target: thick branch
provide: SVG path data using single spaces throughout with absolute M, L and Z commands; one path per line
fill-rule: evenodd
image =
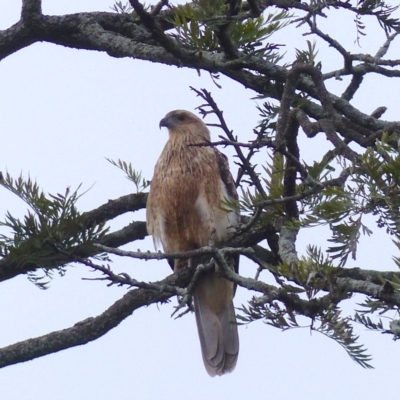
M 21 16 L 23 20 L 27 20 L 40 16 L 42 13 L 41 4 L 41 0 L 22 0 L 22 7 Z
M 175 293 L 146 289 L 135 289 L 128 292 L 128 293 L 97 317 L 87 319 L 76 324 L 70 328 L 50 333 L 43 336 L 23 341 L 0 349 L 0 368 L 11 365 L 27 361 L 73 347 L 84 344 L 97 339 L 120 324 L 123 320 L 129 316 L 138 308 L 155 303 L 167 301 Z M 186 269 L 177 274 L 172 274 L 162 281 L 156 283 L 161 289 L 164 285 L 182 287 L 188 284 L 193 273 L 193 269 Z
M 114 200 L 110 200 L 105 204 L 95 209 L 84 214 L 86 218 L 85 226 L 88 227 L 113 219 L 127 212 L 133 212 L 145 208 L 147 199 L 147 193 L 138 193 L 134 194 L 126 195 Z
M 163 33 L 161 21 L 156 31 L 156 38 L 143 27 L 141 21 L 131 15 L 125 14 L 101 13 L 81 13 L 72 15 L 58 16 L 43 16 L 35 22 L 34 31 L 23 23 L 19 22 L 11 28 L 0 32 L 0 60 L 16 51 L 38 41 L 45 41 L 69 47 L 92 50 L 103 51 L 114 57 L 129 57 L 171 65 L 185 66 L 190 68 L 222 73 L 261 94 L 265 94 L 266 82 L 273 80 L 280 82 L 285 82 L 287 77 L 287 69 L 254 56 L 240 56 L 238 60 L 226 60 L 221 54 L 204 51 L 200 53 L 194 52 L 187 52 L 172 39 Z M 355 123 L 375 131 L 385 129 L 386 122 L 377 120 L 358 111 L 346 101 L 329 93 L 330 99 L 337 110 Z M 299 77 L 297 88 L 318 99 L 318 90 L 313 83 L 306 77 Z M 317 119 L 323 117 L 324 111 L 320 106 L 309 101 L 303 108 L 310 116 Z M 285 4 L 297 8 L 302 8 L 298 2 L 284 1 L 269 1 L 268 5 L 274 4 L 283 8 Z M 385 71 L 377 70 L 371 63 L 368 68 L 385 75 Z M 158 18 L 162 21 L 163 11 L 159 17 L 149 19 L 156 22 Z M 162 47 L 156 43 L 162 41 Z M 264 2 L 260 7 L 264 9 Z M 152 27 L 147 23 L 148 29 Z M 244 72 L 243 68 L 249 69 Z
M 53 269 L 75 261 L 75 257 L 84 258 L 92 257 L 102 252 L 101 250 L 93 246 L 84 244 L 71 249 L 61 251 L 49 245 L 42 249 L 36 254 L 29 255 L 36 261 L 30 261 L 29 258 L 25 259 L 12 260 L 6 257 L 0 260 L 0 282 L 10 279 L 22 274 L 35 271 L 42 268 L 49 269 Z M 139 194 L 137 195 L 129 195 L 110 202 L 102 206 L 97 209 L 87 213 L 90 218 L 91 223 L 95 223 L 103 222 L 105 217 L 111 219 L 118 215 L 122 214 L 123 210 L 132 211 L 135 209 L 142 208 L 146 194 Z M 98 243 L 105 246 L 114 247 L 119 247 L 123 245 L 134 241 L 143 239 L 148 235 L 145 222 L 139 221 L 135 221 L 119 230 L 108 234 L 101 239 Z M 252 246 L 265 239 L 270 235 L 275 235 L 275 230 L 270 226 L 261 226 L 249 230 L 228 240 L 224 245 L 236 247 L 243 247 Z M 112 208 L 112 203 L 118 207 L 114 211 Z M 133 203 L 126 202 L 129 198 Z

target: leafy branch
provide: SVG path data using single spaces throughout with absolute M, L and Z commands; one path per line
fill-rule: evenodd
M 78 194 L 80 186 L 74 191 L 67 188 L 64 194 L 46 195 L 39 187 L 37 183 L 28 178 L 26 180 L 21 176 L 14 180 L 8 172 L 1 182 L 2 186 L 20 198 L 30 207 L 23 219 L 16 218 L 7 210 L 4 221 L 0 221 L 0 226 L 8 228 L 9 234 L 0 234 L 0 256 L 13 260 L 19 264 L 32 263 L 43 271 L 46 277 L 52 277 L 52 270 L 45 267 L 52 263 L 52 258 L 56 257 L 59 248 L 68 249 L 102 239 L 108 231 L 104 223 L 94 224 L 87 226 L 86 217 L 77 210 L 76 203 L 83 194 Z M 35 272 L 30 272 L 27 277 L 42 289 L 46 286 L 42 282 L 42 277 L 38 277 Z M 63 275 L 66 271 L 65 265 L 61 265 L 57 268 L 59 273 Z
M 132 182 L 133 182 L 136 187 L 136 192 L 141 193 L 150 186 L 150 181 L 146 180 L 142 175 L 142 171 L 137 171 L 133 168 L 131 162 L 128 163 L 119 159 L 116 161 L 106 158 L 108 162 L 120 169 L 126 174 L 126 178 Z

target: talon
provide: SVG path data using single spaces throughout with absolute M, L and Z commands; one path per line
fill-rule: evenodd
M 181 309 L 187 307 L 184 311 L 176 316 L 175 319 L 182 317 L 182 316 L 191 311 L 193 311 L 192 299 L 192 295 L 188 293 L 187 293 L 180 298 L 178 298 L 178 305 L 174 307 L 175 309 L 173 313 L 172 312 L 171 317 L 174 317 L 177 312 Z

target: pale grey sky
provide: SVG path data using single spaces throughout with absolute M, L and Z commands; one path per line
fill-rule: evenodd
M 114 59 L 103 53 L 73 50 L 40 42 L 7 58 L 0 63 L 0 97 L 1 145 L 0 170 L 17 177 L 21 172 L 34 178 L 47 193 L 63 192 L 67 186 L 91 189 L 78 203 L 82 211 L 89 210 L 117 197 L 133 192 L 134 188 L 121 172 L 107 162 L 104 157 L 129 161 L 150 180 L 158 156 L 167 138 L 167 131 L 158 129 L 158 122 L 168 111 L 179 108 L 193 110 L 202 102 L 189 90 L 189 86 L 211 90 L 232 129 L 243 141 L 252 137 L 252 128 L 258 120 L 253 93 L 221 77 L 222 91 L 213 84 L 207 73 L 165 66 L 129 59 Z M 361 340 L 373 355 L 374 370 L 365 370 L 352 361 L 338 344 L 305 328 L 283 333 L 260 322 L 239 328 L 241 347 L 237 368 L 232 374 L 212 379 L 204 371 L 193 314 L 175 321 L 170 318 L 175 299 L 169 304 L 141 309 L 104 337 L 86 345 L 0 370 L 1 398 L 14 400 L 165 399 L 302 399 L 313 400 L 322 399 L 385 398 L 397 393 L 397 359 L 400 355 L 400 343 L 394 342 L 388 336 L 367 332 L 360 326 Z M 47 291 L 40 291 L 23 276 L 1 284 L 0 296 L 0 346 L 68 327 L 81 320 L 100 313 L 125 293 L 126 289 L 106 287 L 104 282 L 82 281 L 81 277 L 94 277 L 93 273 L 81 266 L 70 268 L 65 278 L 55 277 Z M 371 75 L 366 80 L 366 85 L 354 99 L 354 104 L 367 113 L 382 105 L 389 107 L 384 119 L 398 119 L 398 103 L 399 83 Z M 385 270 L 397 268 L 391 260 L 394 248 L 380 232 L 363 240 L 358 260 L 348 265 Z M 375 53 L 383 37 L 376 29 L 361 42 L 362 48 L 356 49 L 354 23 L 332 10 L 333 19 L 326 20 L 331 34 L 351 45 L 354 52 Z M 171 273 L 166 262 L 142 262 L 113 258 L 116 272 L 124 271 L 139 279 L 155 281 Z M 44 13 L 60 14 L 84 11 L 108 11 L 113 2 L 106 0 L 60 0 L 44 2 Z M 1 0 L 0 30 L 8 27 L 19 19 L 20 1 Z M 0 194 L 0 216 L 8 209 L 13 215 L 22 216 L 28 207 L 3 188 Z M 294 47 L 305 48 L 310 37 L 296 37 L 293 28 L 270 40 L 286 44 L 288 58 L 293 59 Z M 300 235 L 298 253 L 303 255 L 306 244 L 311 243 L 327 248 L 326 233 L 321 230 Z M 324 139 L 308 141 L 303 137 L 305 160 L 311 162 L 326 146 Z M 322 46 L 319 55 L 324 72 L 336 67 L 333 51 Z M 111 224 L 114 228 L 145 217 L 143 212 L 123 216 Z M 131 249 L 152 250 L 152 242 L 148 239 L 125 247 Z M 252 294 L 239 289 L 235 299 L 235 306 L 243 305 Z M 254 266 L 244 261 L 241 266 L 242 275 L 254 276 Z M 345 84 L 333 81 L 328 87 L 340 93 Z M 399 42 L 395 42 L 390 57 L 400 58 Z M 266 161 L 265 153 L 260 155 L 260 161 Z M 213 129 L 214 138 L 220 133 Z M 351 304 L 345 312 L 351 313 Z

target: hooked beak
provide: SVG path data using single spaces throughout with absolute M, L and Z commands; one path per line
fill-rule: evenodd
M 169 128 L 170 125 L 169 122 L 167 118 L 163 118 L 159 123 L 159 128 L 162 129 L 160 128 L 165 127 Z

